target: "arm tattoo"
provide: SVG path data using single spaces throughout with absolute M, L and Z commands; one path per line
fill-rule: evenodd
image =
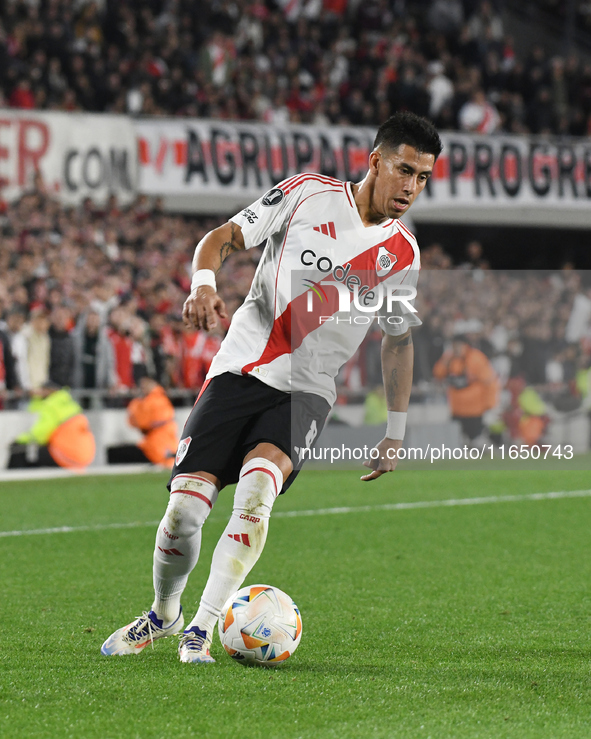
M 235 252 L 239 250 L 238 246 L 234 244 L 234 240 L 235 224 L 231 221 L 231 233 L 230 240 L 223 243 L 220 249 L 220 259 L 221 263 L 227 258 L 230 253 Z
M 390 336 L 389 339 L 394 339 L 394 343 L 389 347 L 389 351 L 394 354 L 397 355 L 403 351 L 407 347 L 411 346 L 413 343 L 412 339 L 412 335 L 410 332 L 403 338 L 399 340 L 395 337 Z
M 399 366 L 393 367 L 388 375 L 384 374 L 384 387 L 387 401 L 390 407 L 394 402 L 396 397 L 399 393 L 399 390 L 405 386 L 404 377 L 398 378 L 398 372 Z M 389 352 L 391 356 L 399 357 L 406 352 L 408 347 L 412 346 L 412 333 L 409 331 L 407 335 L 402 338 L 389 348 Z
M 394 368 L 390 374 L 390 376 L 385 378 L 385 383 L 386 397 L 388 402 L 393 403 L 398 389 L 398 383 L 397 368 Z
M 396 347 L 397 349 L 412 344 L 412 333 L 409 332 L 407 336 L 400 341 L 396 343 Z

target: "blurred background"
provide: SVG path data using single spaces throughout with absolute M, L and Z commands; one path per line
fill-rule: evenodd
M 412 440 L 419 445 L 440 437 L 459 443 L 570 443 L 581 453 L 590 450 L 591 356 L 591 3 L 586 0 L 300 0 L 0 0 L 0 466 L 7 460 L 11 442 L 34 422 L 27 409 L 31 395 L 67 387 L 98 439 L 95 464 L 106 462 L 106 447 L 137 443 L 145 430 L 132 427 L 126 408 L 147 376 L 164 388 L 183 423 L 228 326 L 208 335 L 185 328 L 179 316 L 190 285 L 190 264 L 195 245 L 203 236 L 285 177 L 307 170 L 356 181 L 363 177 L 375 128 L 397 109 L 429 116 L 441 130 L 445 148 L 429 187 L 406 220 L 423 250 L 417 307 L 424 325 L 415 331 L 416 367 L 409 422 Z M 342 369 L 333 424 L 357 428 L 384 423 L 385 403 L 379 388 L 379 331 L 372 331 L 356 356 Z M 467 412 L 483 420 L 476 436 L 461 420 L 451 396 L 479 380 L 449 358 L 481 352 L 498 388 L 493 398 Z M 231 316 L 247 295 L 262 249 L 255 249 L 229 257 L 217 279 Z

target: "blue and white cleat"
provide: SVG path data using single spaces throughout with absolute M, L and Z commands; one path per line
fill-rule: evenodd
M 206 632 L 194 626 L 184 631 L 181 636 L 178 649 L 180 661 L 188 663 L 215 663 L 215 659 L 210 654 L 211 641 Z
M 100 652 L 106 656 L 139 654 L 148 644 L 153 644 L 154 640 L 176 634 L 182 631 L 184 624 L 184 619 L 181 606 L 178 618 L 167 627 L 163 627 L 163 621 L 159 620 L 153 611 L 145 612 L 136 620 L 124 627 L 114 632 L 103 644 Z

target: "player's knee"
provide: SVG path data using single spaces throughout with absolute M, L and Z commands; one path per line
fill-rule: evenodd
M 166 512 L 160 527 L 168 538 L 184 538 L 192 536 L 196 531 L 202 527 L 209 513 L 209 508 L 201 502 L 196 502 L 190 496 L 182 494 L 176 494 L 171 496 Z
M 179 475 L 171 482 L 171 495 L 162 526 L 166 526 L 168 536 L 189 537 L 203 525 L 217 498 L 218 492 L 216 487 L 210 482 L 196 476 Z
M 276 466 L 281 471 L 282 477 L 282 481 L 288 477 L 293 470 L 293 465 L 289 456 L 275 445 L 271 443 L 261 442 L 245 457 L 244 464 L 245 466 L 251 462 L 255 461 L 260 462 L 261 460 L 265 462 Z
M 234 510 L 251 520 L 256 518 L 268 519 L 275 500 L 281 489 L 283 482 L 283 475 L 279 467 L 272 462 L 264 458 L 253 458 L 246 463 L 241 470 L 239 483 L 236 489 L 234 501 Z

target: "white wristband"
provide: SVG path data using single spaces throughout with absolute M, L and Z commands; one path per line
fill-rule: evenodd
M 209 269 L 200 269 L 193 274 L 191 284 L 191 294 L 200 286 L 211 286 L 216 292 L 217 289 L 215 277 L 215 273 Z
M 386 437 L 390 439 L 400 440 L 404 439 L 407 417 L 407 412 L 397 412 L 388 410 L 388 417 L 386 433 Z

